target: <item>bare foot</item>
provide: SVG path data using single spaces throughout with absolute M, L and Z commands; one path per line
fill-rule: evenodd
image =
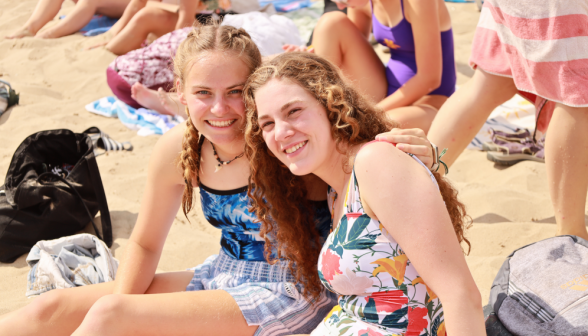
M 25 37 L 30 37 L 35 35 L 27 28 L 24 27 L 19 29 L 10 35 L 5 36 L 6 39 L 19 39 Z
M 132 98 L 136 100 L 139 104 L 146 108 L 154 110 L 162 114 L 175 115 L 169 112 L 161 102 L 158 92 L 154 90 L 149 89 L 141 83 L 137 82 L 131 87 L 131 94 Z
M 49 39 L 58 38 L 64 36 L 56 32 L 56 30 L 52 28 L 47 29 L 43 29 L 36 34 L 34 38 Z
M 173 115 L 177 115 L 186 118 L 188 117 L 185 111 L 185 107 L 180 102 L 176 95 L 165 91 L 160 87 L 157 92 L 161 103 L 168 112 Z M 176 97 L 176 99 L 173 98 Z

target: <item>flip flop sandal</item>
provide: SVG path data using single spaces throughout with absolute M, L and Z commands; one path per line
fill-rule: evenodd
M 83 133 L 88 135 L 91 138 L 95 148 L 94 152 L 95 156 L 101 155 L 111 151 L 132 151 L 134 146 L 129 142 L 119 142 L 110 138 L 110 136 L 100 130 L 96 127 L 91 127 L 86 130 Z M 97 148 L 105 150 L 101 152 L 97 150 Z
M 499 165 L 506 166 L 511 166 L 519 162 L 528 160 L 538 162 L 545 163 L 544 152 L 542 148 L 541 150 L 534 154 L 522 153 L 515 153 L 509 154 L 501 152 L 493 151 L 487 152 L 487 159 Z
M 19 103 L 19 94 L 16 93 L 9 83 L 3 80 L 0 80 L 0 115 L 2 115 L 8 108 Z

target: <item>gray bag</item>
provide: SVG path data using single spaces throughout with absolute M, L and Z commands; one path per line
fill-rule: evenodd
M 489 304 L 494 312 L 486 323 L 488 331 L 490 321 L 496 328 L 496 319 L 492 320 L 493 314 L 512 335 L 521 336 L 573 336 L 588 335 L 588 241 L 575 236 L 559 236 L 540 241 L 515 250 L 506 260 L 497 274 L 491 289 Z M 494 335 L 507 335 L 508 333 L 497 333 Z
M 19 96 L 12 88 L 8 82 L 0 80 L 0 116 L 9 108 L 14 105 L 18 104 L 19 100 Z

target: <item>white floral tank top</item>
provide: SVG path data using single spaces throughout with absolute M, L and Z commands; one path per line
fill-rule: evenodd
M 339 295 L 339 302 L 312 334 L 312 336 L 334 335 L 341 336 L 390 336 L 394 335 L 413 336 L 445 336 L 445 327 L 442 307 L 437 297 L 423 281 L 402 249 L 380 222 L 369 217 L 363 210 L 357 180 L 353 170 L 349 183 L 344 206 L 344 213 L 335 231 L 330 234 L 322 249 L 318 263 L 319 277 L 326 288 Z M 427 168 L 415 157 L 410 155 L 428 171 L 436 185 L 436 180 Z

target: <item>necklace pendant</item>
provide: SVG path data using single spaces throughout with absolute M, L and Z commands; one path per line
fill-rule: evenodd
M 214 170 L 215 173 L 221 170 L 222 166 L 223 165 L 218 164 L 215 168 L 215 172 Z

